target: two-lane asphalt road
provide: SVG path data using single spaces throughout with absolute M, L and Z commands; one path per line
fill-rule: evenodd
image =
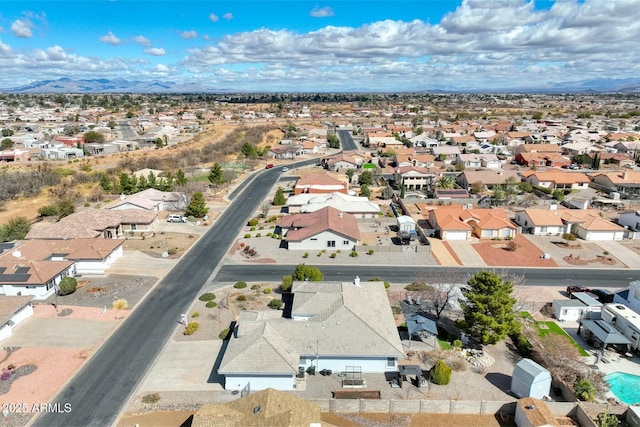
M 342 149 L 345 151 L 357 150 L 358 149 L 357 145 L 353 139 L 350 131 L 346 130 L 338 130 L 337 132 L 340 140 Z
M 35 425 L 48 427 L 57 426 L 106 426 L 111 425 L 147 371 L 174 330 L 181 314 L 186 311 L 210 277 L 245 223 L 257 209 L 279 178 L 282 169 L 276 168 L 257 173 L 244 182 L 231 195 L 235 200 L 207 231 L 182 258 L 179 262 L 153 289 L 117 330 L 58 395 L 53 401 L 63 407 L 67 403 L 71 405 L 71 411 L 67 413 L 44 413 L 36 420 Z M 288 165 L 292 167 L 315 163 L 316 159 Z

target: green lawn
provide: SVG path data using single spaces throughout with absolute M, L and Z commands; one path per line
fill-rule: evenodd
M 553 321 L 549 321 L 547 322 L 536 322 L 536 326 L 539 332 L 539 336 L 544 337 L 551 333 L 558 335 L 562 335 L 566 337 L 578 350 L 581 356 L 589 356 L 589 354 L 574 340 L 559 326 Z M 544 328 L 540 328 L 540 325 L 546 325 L 546 329 Z
M 448 342 L 444 340 L 438 339 L 438 342 L 442 350 L 448 350 L 452 348 L 452 345 Z

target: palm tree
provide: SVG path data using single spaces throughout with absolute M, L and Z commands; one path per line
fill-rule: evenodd
M 440 177 L 440 179 L 436 184 L 436 188 L 445 189 L 451 189 L 455 188 L 455 181 L 453 177 L 449 175 L 444 175 Z

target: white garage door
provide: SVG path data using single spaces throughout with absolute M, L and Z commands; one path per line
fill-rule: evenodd
M 587 240 L 595 241 L 614 240 L 615 234 L 615 232 L 611 231 L 613 232 L 590 232 Z
M 467 232 L 463 231 L 447 231 L 446 234 L 445 240 L 467 240 Z

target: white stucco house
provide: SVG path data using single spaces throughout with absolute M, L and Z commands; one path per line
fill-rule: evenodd
M 381 212 L 379 205 L 370 201 L 367 197 L 353 196 L 337 192 L 325 194 L 314 194 L 304 193 L 292 196 L 287 199 L 287 205 L 290 213 L 311 213 L 326 207 L 332 207 L 342 212 L 350 214 L 359 219 L 370 218 L 377 218 Z
M 559 322 L 572 321 L 577 321 L 585 318 L 589 318 L 591 312 L 600 312 L 603 304 L 588 294 L 583 292 L 576 292 L 571 295 L 576 299 L 565 299 L 553 300 L 552 304 L 552 308 L 554 316 Z
M 9 337 L 13 334 L 13 328 L 33 314 L 33 308 L 31 304 L 32 297 L 28 296 L 0 296 L 0 341 Z
M 159 211 L 183 211 L 187 204 L 187 198 L 184 193 L 174 192 L 165 192 L 150 188 L 128 196 L 122 195 L 118 201 L 107 208 L 111 210 L 118 210 L 137 209 Z
M 362 282 L 357 278 L 352 282 L 294 282 L 292 289 L 293 299 L 290 318 L 281 317 L 281 311 L 242 311 L 217 372 L 225 377 L 225 390 L 241 390 L 249 384 L 252 391 L 273 388 L 279 390 L 295 390 L 298 376 L 311 367 L 317 370 L 330 369 L 337 373 L 354 369 L 364 373 L 396 372 L 398 358 L 405 356 L 383 283 L 379 282 Z
M 282 230 L 282 234 L 289 250 L 353 250 L 360 240 L 360 233 L 356 218 L 352 215 L 340 211 L 332 207 L 325 207 L 316 211 L 285 216 L 279 221 L 278 225 Z
M 5 258 L 0 261 L 0 295 L 15 296 L 32 296 L 36 299 L 45 299 L 54 294 L 60 282 L 64 277 L 75 275 L 74 265 L 74 261 L 26 261 L 9 259 Z

